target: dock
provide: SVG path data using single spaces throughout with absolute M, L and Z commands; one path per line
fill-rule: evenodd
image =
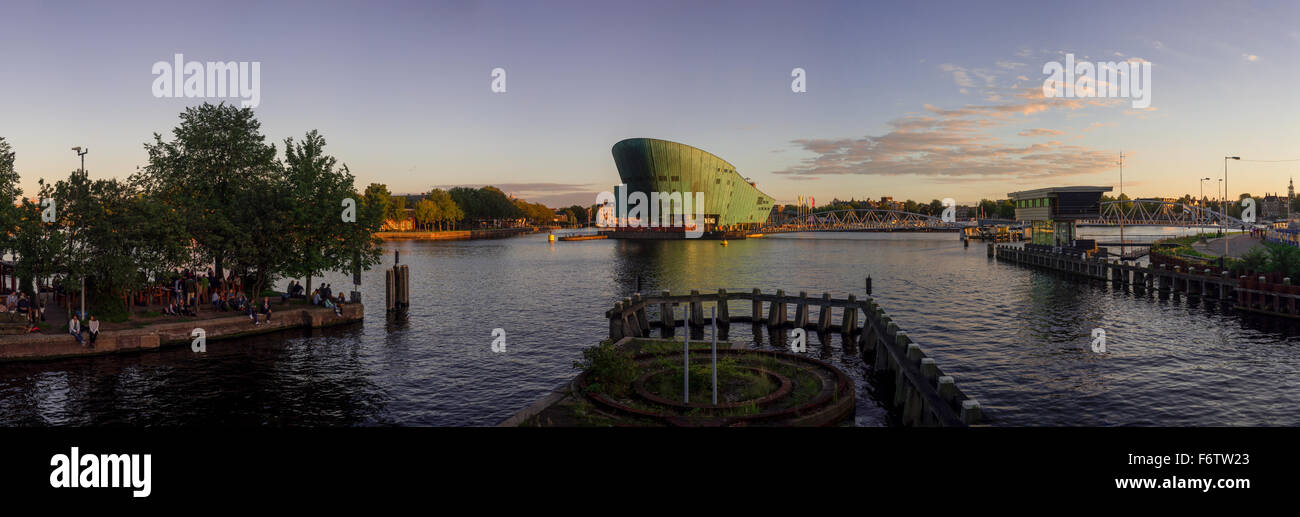
M 364 306 L 360 303 L 347 303 L 342 306 L 342 315 L 336 314 L 333 308 L 310 306 L 279 310 L 273 309 L 271 321 L 254 325 L 248 316 L 241 314 L 217 318 L 159 322 L 137 329 L 111 331 L 107 330 L 101 332 L 93 348 L 79 343 L 68 333 L 5 335 L 0 337 L 0 361 L 43 360 L 150 351 L 169 346 L 190 345 L 194 339 L 194 329 L 202 328 L 206 342 L 242 337 L 298 328 L 320 328 L 357 322 L 364 318 Z M 88 343 L 89 334 L 83 334 Z
M 820 333 L 835 332 L 843 336 L 844 352 L 858 354 L 873 367 L 870 381 L 877 387 L 876 394 L 904 426 L 963 427 L 982 423 L 981 404 L 957 388 L 953 377 L 945 374 L 914 340 L 898 327 L 875 300 L 868 296 L 860 300 L 854 295 L 834 300 L 828 292 L 813 298 L 803 291 L 797 296 L 786 295 L 782 289 L 768 295 L 758 290 L 732 292 L 720 288 L 717 292 L 701 293 L 694 289 L 688 294 L 673 295 L 666 291 L 658 295 L 637 294 L 618 302 L 604 314 L 609 323 L 608 341 L 615 343 L 652 340 L 652 329 L 659 328 L 668 336 L 673 329 L 682 327 L 703 328 L 711 323 L 706 317 L 707 309 L 716 309 L 717 323 L 721 332 L 734 323 L 749 323 L 759 332 L 764 326 L 771 332 L 783 337 L 785 329 L 802 328 Z M 563 384 L 544 398 L 506 420 L 502 425 L 519 425 L 533 421 L 553 407 L 584 396 L 574 390 L 580 378 Z M 750 305 L 750 315 L 731 313 L 732 305 L 737 302 Z M 684 306 L 683 319 L 674 319 L 674 306 Z M 788 354 L 817 363 L 805 354 Z M 781 354 L 786 353 L 753 350 L 752 353 Z
M 1166 295 L 1173 292 L 1233 303 L 1240 299 L 1242 308 L 1252 307 L 1251 301 L 1243 295 L 1248 294 L 1250 288 L 1239 288 L 1247 279 L 1244 274 L 1235 279 L 1230 272 L 1213 268 L 1194 268 L 1190 266 L 1162 264 L 1147 265 L 1129 264 L 1122 260 L 1087 256 L 1075 251 L 1055 251 L 1051 247 L 1042 249 L 1012 246 L 1005 244 L 988 244 L 988 255 L 999 260 L 1032 268 L 1053 270 L 1083 278 L 1112 282 L 1121 286 L 1131 286 L 1138 290 L 1156 291 Z M 1269 291 L 1271 295 L 1282 295 L 1281 292 Z M 1290 286 L 1290 279 L 1286 279 L 1286 286 Z
M 567 235 L 558 237 L 558 240 L 563 241 L 576 241 L 599 240 L 608 239 L 608 236 L 604 234 L 589 234 L 585 235 Z

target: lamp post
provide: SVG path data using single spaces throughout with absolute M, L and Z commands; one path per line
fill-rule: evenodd
M 1224 171 L 1224 190 L 1225 210 L 1224 229 L 1225 227 L 1224 236 L 1224 254 L 1223 256 L 1225 265 L 1228 257 L 1228 238 L 1226 220 L 1226 206 L 1228 195 L 1228 184 L 1227 180 L 1228 174 L 1228 160 L 1240 160 L 1240 156 L 1225 156 Z
M 1218 178 L 1218 183 L 1216 187 L 1216 197 L 1219 197 L 1221 199 L 1220 206 L 1220 211 L 1226 214 L 1223 209 L 1222 202 L 1223 178 Z
M 1200 198 L 1198 201 L 1198 206 L 1204 202 L 1204 196 L 1203 187 L 1204 181 L 1210 180 L 1212 178 L 1207 177 L 1200 180 Z M 1203 234 L 1203 223 L 1200 229 Z
M 81 277 L 80 302 L 80 317 L 85 319 L 85 274 L 83 270 Z M 84 157 L 88 152 L 88 148 L 83 148 L 79 146 L 70 148 L 79 156 L 81 164 L 80 171 L 83 175 L 85 174 L 84 163 L 85 158 Z M 70 252 L 73 244 L 69 242 Z

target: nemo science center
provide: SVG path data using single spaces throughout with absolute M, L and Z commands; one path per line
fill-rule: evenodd
M 773 198 L 757 189 L 755 183 L 739 174 L 734 165 L 711 153 L 685 144 L 650 138 L 632 138 L 617 142 L 611 150 L 622 184 L 614 187 L 613 199 L 601 200 L 605 231 L 611 238 L 650 239 L 715 238 L 738 239 L 756 231 L 768 220 L 773 208 Z

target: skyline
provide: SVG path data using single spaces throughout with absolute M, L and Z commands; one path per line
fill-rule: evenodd
M 5 8 L 6 68 L 25 80 L 0 81 L 0 132 L 13 146 L 25 196 L 35 193 L 37 178 L 60 179 L 79 166 L 72 145 L 90 148 L 85 163 L 91 178 L 124 178 L 146 162 L 143 144 L 157 131 L 167 139 L 183 108 L 218 99 L 155 98 L 151 65 L 182 53 L 186 60 L 260 62 L 260 103 L 254 110 L 270 143 L 320 129 L 332 154 L 350 167 L 360 185 L 385 182 L 394 193 L 423 192 L 435 186 L 492 184 L 526 199 L 556 206 L 588 203 L 619 180 L 609 148 L 623 138 L 648 137 L 690 144 L 722 157 L 783 205 L 807 195 L 828 202 L 835 198 L 955 199 L 960 203 L 1003 198 L 1011 191 L 1059 185 L 1119 185 L 1118 154 L 1125 152 L 1124 192 L 1131 197 L 1198 195 L 1200 177 L 1213 197 L 1227 154 L 1244 158 L 1229 165 L 1230 194 L 1281 192 L 1300 166 L 1300 160 L 1300 122 L 1282 116 L 1300 107 L 1286 87 L 1300 80 L 1294 56 L 1300 48 L 1300 31 L 1289 26 L 1300 6 L 1279 2 L 1106 4 L 1069 13 L 1023 1 L 989 5 L 729 2 L 654 6 L 573 2 L 543 5 L 501 3 L 259 4 L 234 2 L 220 12 L 185 3 L 163 12 L 136 4 L 11 5 Z M 1044 64 L 1065 60 L 1068 53 L 1083 61 L 1151 62 L 1151 107 L 1135 108 L 1125 99 L 1048 99 L 1041 92 Z M 807 70 L 807 93 L 790 92 L 793 68 Z M 507 70 L 507 93 L 491 93 L 492 69 Z

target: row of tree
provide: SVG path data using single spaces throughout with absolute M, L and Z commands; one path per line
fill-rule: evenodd
M 975 208 L 976 210 L 970 217 L 1014 219 L 1015 205 L 1008 199 L 996 201 L 987 199 L 982 199 Z M 870 200 L 853 200 L 845 201 L 836 199 L 827 204 L 812 209 L 812 213 L 817 213 L 838 210 L 863 209 L 884 209 L 883 205 Z M 942 201 L 938 199 L 934 199 L 928 203 L 922 203 L 909 199 L 901 203 L 901 210 L 912 213 L 941 217 L 944 207 Z M 786 205 L 781 212 L 788 217 L 796 215 L 798 209 L 792 205 Z
M 278 278 L 303 278 L 310 287 L 312 277 L 328 272 L 367 268 L 379 262 L 381 250 L 373 233 L 379 229 L 389 197 L 382 185 L 370 185 L 364 194 L 356 192 L 352 172 L 325 153 L 326 140 L 315 130 L 308 132 L 301 140 L 285 139 L 282 159 L 275 145 L 267 142 L 251 109 L 205 103 L 182 112 L 180 123 L 167 141 L 157 132 L 145 146 L 149 165 L 123 181 L 115 178 L 90 180 L 84 171 L 74 171 L 66 178 L 50 184 L 41 178 L 36 199 L 0 203 L 0 248 L 14 257 L 23 290 L 33 291 L 34 281 L 51 278 L 73 292 L 85 281 L 88 301 L 105 315 L 124 311 L 120 297 L 165 280 L 178 268 L 201 270 L 211 267 L 219 277 L 229 271 L 242 276 L 254 297 Z M 0 137 L 0 195 L 9 200 L 20 197 L 11 147 Z M 43 204 L 45 199 L 53 199 L 53 211 Z M 42 220 L 43 213 L 54 216 L 52 221 Z
M 478 188 L 457 187 L 447 190 L 434 188 L 424 194 L 412 195 L 391 195 L 385 185 L 372 184 L 374 197 L 387 199 L 383 209 L 386 220 L 401 221 L 408 218 L 407 205 L 411 206 L 409 217 L 413 219 L 415 228 L 419 230 L 438 230 L 453 229 L 465 222 L 479 223 L 483 222 L 500 227 L 503 223 L 524 220 L 540 225 L 551 224 L 558 215 L 567 223 L 584 224 L 589 221 L 587 208 L 575 205 L 557 212 L 541 203 L 531 203 L 521 199 L 514 199 L 498 188 L 493 186 Z M 368 188 L 367 197 L 373 193 Z

